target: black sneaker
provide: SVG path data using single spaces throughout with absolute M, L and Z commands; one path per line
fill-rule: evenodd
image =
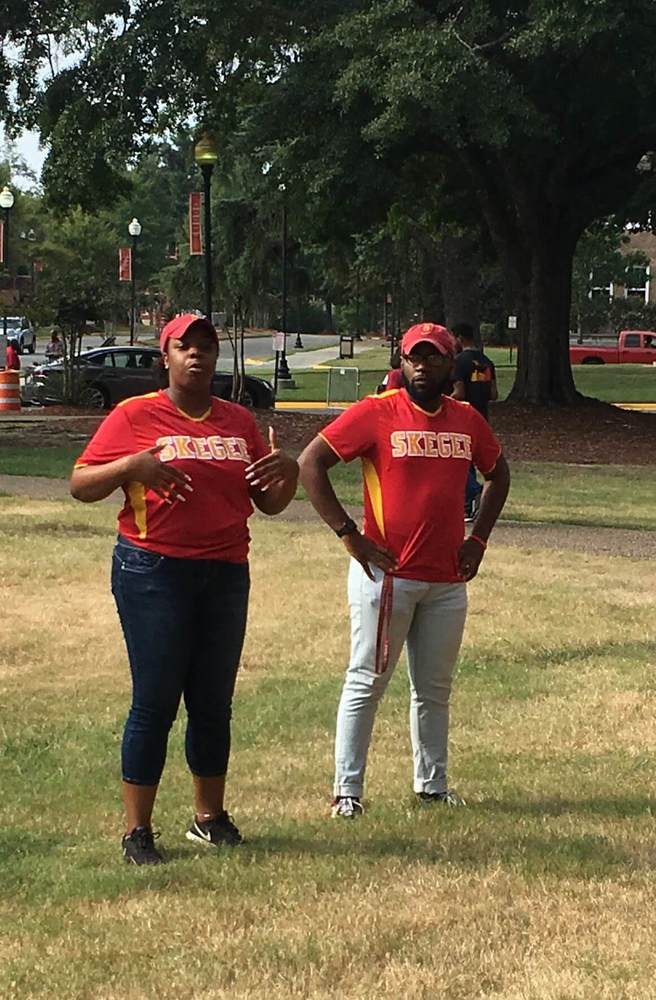
M 242 844 L 243 838 L 228 812 L 224 810 L 220 815 L 213 819 L 206 821 L 201 821 L 195 818 L 186 834 L 186 839 L 208 846 L 220 847 L 224 845 L 232 847 Z
M 416 793 L 416 797 L 420 805 L 425 806 L 430 806 L 440 804 L 446 805 L 450 807 L 466 806 L 466 801 L 453 790 L 449 790 L 439 793 L 432 793 L 422 792 Z
M 352 819 L 356 819 L 360 817 L 364 814 L 364 808 L 359 797 L 353 796 L 338 796 L 333 801 L 331 807 L 331 812 L 332 818 Z
M 122 837 L 122 847 L 124 860 L 128 863 L 140 866 L 161 864 L 164 859 L 161 853 L 155 848 L 154 840 L 159 837 L 159 833 L 154 833 L 150 827 L 135 827 L 131 832 Z

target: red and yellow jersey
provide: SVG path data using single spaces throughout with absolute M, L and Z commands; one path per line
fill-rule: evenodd
M 355 404 L 324 429 L 321 435 L 343 462 L 361 458 L 363 471 L 365 512 L 364 529 L 366 535 L 392 552 L 397 561 L 396 576 L 430 582 L 459 582 L 458 550 L 464 538 L 464 503 L 465 485 L 471 461 L 484 474 L 492 471 L 502 450 L 486 421 L 468 404 L 443 396 L 438 412 L 430 413 L 414 403 L 405 390 L 390 390 Z
M 253 510 L 245 474 L 246 467 L 269 452 L 251 413 L 240 406 L 213 397 L 206 414 L 196 419 L 177 409 L 166 392 L 162 391 L 124 400 L 105 419 L 77 462 L 75 467 L 104 464 L 161 444 L 160 461 L 171 464 L 191 477 L 192 492 L 186 492 L 187 502 L 175 501 L 170 505 L 140 483 L 132 482 L 124 485 L 125 502 L 118 519 L 118 531 L 135 544 L 167 556 L 243 562 L 247 559 L 250 538 L 246 522 Z

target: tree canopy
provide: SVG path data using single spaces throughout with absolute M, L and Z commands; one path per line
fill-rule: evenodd
M 506 302 L 520 318 L 520 345 L 515 397 L 537 403 L 574 401 L 576 397 L 568 356 L 572 261 L 581 234 L 596 220 L 624 210 L 651 179 L 635 167 L 656 145 L 656 77 L 652 67 L 656 8 L 651 0 L 519 0 L 502 4 L 494 0 L 325 0 L 208 1 L 201 10 L 185 0 L 128 3 L 72 1 L 63 8 L 48 2 L 12 6 L 0 63 L 5 98 L 0 108 L 9 129 L 36 125 L 51 148 L 43 178 L 53 203 L 88 205 L 102 193 L 111 201 L 122 189 L 124 163 L 147 152 L 153 138 L 205 123 L 221 140 L 223 172 L 253 173 L 242 190 L 250 198 L 263 160 L 271 160 L 287 183 L 304 244 L 318 248 L 331 269 L 352 272 L 364 248 L 388 240 L 415 275 L 423 271 L 419 258 L 454 232 L 482 254 L 492 245 L 505 275 Z M 58 71 L 52 59 L 56 50 L 71 54 Z M 252 228 L 251 210 L 242 204 L 242 224 Z

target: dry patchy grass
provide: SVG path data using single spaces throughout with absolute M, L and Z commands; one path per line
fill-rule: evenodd
M 466 811 L 419 811 L 410 793 L 407 687 L 401 663 L 379 714 L 370 761 L 367 816 L 359 825 L 325 822 L 334 713 L 348 648 L 344 558 L 326 529 L 256 520 L 250 626 L 235 710 L 235 749 L 231 773 L 231 806 L 250 841 L 241 851 L 216 858 L 201 854 L 181 838 L 188 818 L 189 784 L 183 762 L 180 721 L 175 726 L 157 816 L 170 863 L 152 872 L 129 870 L 118 859 L 117 751 L 129 692 L 125 656 L 108 585 L 113 513 L 105 507 L 1 499 L 5 539 L 0 582 L 6 613 L 0 621 L 0 694 L 3 710 L 0 750 L 0 996 L 78 998 L 288 998 L 447 997 L 451 1000 L 642 1000 L 656 997 L 653 954 L 656 851 L 652 801 L 656 581 L 651 564 L 601 556 L 490 547 L 481 576 L 470 588 L 470 615 L 452 711 L 452 778 L 471 803 Z

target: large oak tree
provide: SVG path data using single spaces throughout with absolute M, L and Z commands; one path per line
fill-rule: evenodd
M 73 1 L 63 8 L 49 2 L 13 5 L 8 29 L 14 52 L 22 50 L 22 61 L 0 57 L 0 79 L 18 81 L 19 102 L 4 101 L 4 116 L 10 125 L 37 124 L 52 147 L 45 180 L 60 196 L 72 187 L 88 198 L 102 186 L 110 191 L 114 169 L 150 135 L 203 119 L 221 135 L 272 143 L 277 135 L 280 166 L 295 171 L 314 211 L 328 213 L 336 233 L 355 229 L 400 196 L 390 174 L 424 165 L 423 178 L 403 196 L 417 202 L 455 181 L 487 228 L 505 272 L 520 321 L 519 363 L 513 397 L 535 403 L 574 402 L 576 394 L 568 358 L 572 260 L 579 236 L 591 222 L 621 208 L 642 181 L 635 165 L 656 145 L 656 75 L 653 70 L 656 5 L 649 0 L 536 0 L 449 2 L 445 0 L 255 0 L 209 0 L 201 7 L 184 0 L 132 3 Z M 55 38 L 78 52 L 78 61 L 40 82 L 33 69 L 49 53 Z

